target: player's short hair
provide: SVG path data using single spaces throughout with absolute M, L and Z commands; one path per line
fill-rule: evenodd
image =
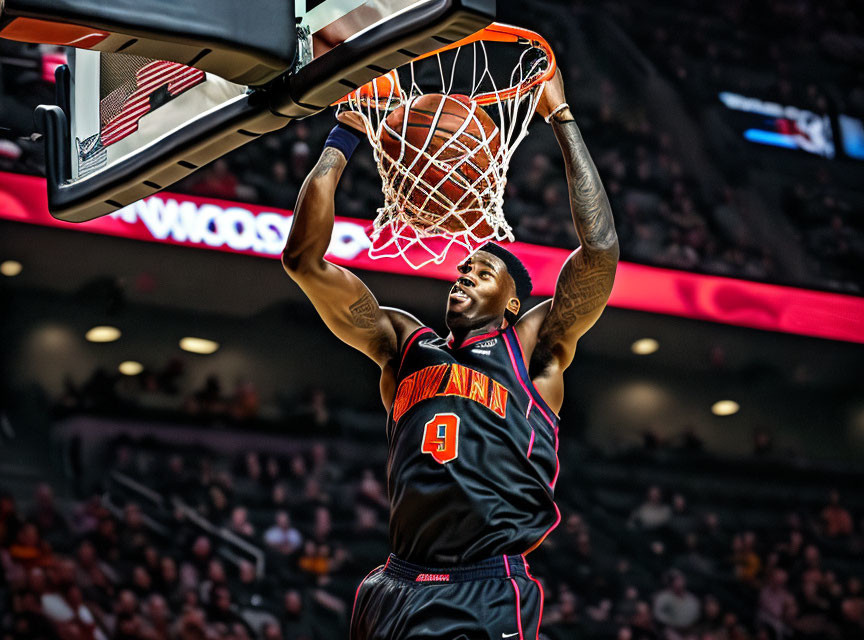
M 516 287 L 516 295 L 522 304 L 530 296 L 533 286 L 532 280 L 528 271 L 522 262 L 511 252 L 496 243 L 490 241 L 477 249 L 477 251 L 483 251 L 496 256 L 504 262 L 511 277 L 512 277 Z

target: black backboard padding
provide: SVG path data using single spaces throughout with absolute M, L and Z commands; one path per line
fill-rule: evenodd
M 158 147 L 134 154 L 75 183 L 70 182 L 71 139 L 66 113 L 58 106 L 40 106 L 37 110 L 37 123 L 45 138 L 49 210 L 54 217 L 71 222 L 82 222 L 102 215 L 155 192 L 155 185 L 167 186 L 205 164 L 255 138 L 252 134 L 261 134 L 281 128 L 292 120 L 316 113 L 347 94 L 350 86 L 359 86 L 385 71 L 410 61 L 408 54 L 397 53 L 400 48 L 419 55 L 441 47 L 435 36 L 457 40 L 485 27 L 494 20 L 495 0 L 431 0 L 365 32 L 361 37 L 339 46 L 330 53 L 310 63 L 294 76 L 286 74 L 263 88 L 256 89 L 214 111 L 205 119 L 196 120 L 161 138 Z
M 290 121 L 274 118 L 253 94 L 249 94 L 213 113 L 210 118 L 195 121 L 161 139 L 158 153 L 145 154 L 141 153 L 132 154 L 117 164 L 75 183 L 65 183 L 63 176 L 71 175 L 69 167 L 69 128 L 65 112 L 55 105 L 41 105 L 36 112 L 37 126 L 44 136 L 46 144 L 46 171 L 49 209 L 54 217 L 71 222 L 82 222 L 104 214 L 93 214 L 92 206 L 107 202 L 106 198 L 146 182 L 149 177 L 172 164 L 179 164 L 191 173 L 197 166 L 184 159 L 236 133 L 238 129 L 245 129 L 258 119 L 269 117 L 272 123 L 267 130 L 276 130 Z M 207 158 L 208 162 L 226 153 L 230 148 Z M 243 142 L 255 139 L 244 135 Z M 122 207 L 131 202 L 121 202 Z
M 414 6 L 375 28 L 367 30 L 362 38 L 346 41 L 327 54 L 311 62 L 293 74 L 288 74 L 278 81 L 286 85 L 284 89 L 274 91 L 273 111 L 296 118 L 311 115 L 340 99 L 353 88 L 360 86 L 380 75 L 382 59 L 388 59 L 387 69 L 406 63 L 418 56 L 441 47 L 441 43 L 436 38 L 442 37 L 456 41 L 489 25 L 495 18 L 496 0 L 439 0 Z M 393 64 L 394 55 L 403 57 L 397 64 Z
M 28 17 L 87 26 L 140 39 L 175 43 L 213 50 L 221 50 L 249 56 L 273 69 L 272 78 L 294 65 L 297 46 L 293 2 L 285 0 L 169 0 L 7 0 L 1 23 L 5 23 L 16 17 Z M 208 62 L 205 55 L 199 67 L 232 80 L 217 69 L 207 68 Z M 188 65 L 190 60 L 174 60 Z

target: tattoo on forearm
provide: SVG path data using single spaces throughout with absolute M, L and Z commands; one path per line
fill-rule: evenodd
M 345 161 L 343 156 L 335 149 L 331 147 L 326 147 L 323 152 L 318 162 L 313 169 L 313 175 L 316 177 L 323 177 L 330 173 L 330 171 L 339 166 L 340 162 L 344 163 Z
M 560 122 L 554 120 L 553 129 L 564 153 L 571 204 L 574 221 L 583 248 L 587 250 L 598 249 L 602 250 L 610 248 L 617 240 L 610 204 L 597 171 L 577 126 L 574 121 Z
M 367 329 L 374 328 L 376 325 L 378 305 L 371 293 L 367 292 L 356 301 L 350 305 L 349 309 L 353 325 L 358 328 Z
M 541 326 L 528 371 L 532 377 L 543 374 L 556 360 L 566 366 L 570 363 L 565 354 L 571 353 L 577 339 L 597 318 L 604 307 L 612 290 L 618 259 L 618 242 L 610 205 L 598 173 L 575 122 L 553 120 L 554 131 L 564 154 L 573 221 L 582 247 L 568 259 L 560 273 L 551 307 Z

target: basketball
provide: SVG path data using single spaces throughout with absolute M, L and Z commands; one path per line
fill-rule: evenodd
M 484 222 L 478 222 L 491 201 L 497 179 L 494 167 L 489 170 L 500 148 L 500 129 L 486 112 L 463 95 L 428 94 L 408 102 L 394 110 L 384 121 L 381 134 L 381 145 L 388 167 L 398 162 L 405 169 L 393 185 L 413 225 L 422 229 L 433 227 L 455 233 L 471 229 L 478 235 L 492 233 L 491 228 Z

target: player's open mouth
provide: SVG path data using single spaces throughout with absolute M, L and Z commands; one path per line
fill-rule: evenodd
M 458 285 L 454 285 L 454 286 L 451 290 L 449 297 L 451 304 L 457 304 L 466 303 L 471 301 L 471 299 Z

